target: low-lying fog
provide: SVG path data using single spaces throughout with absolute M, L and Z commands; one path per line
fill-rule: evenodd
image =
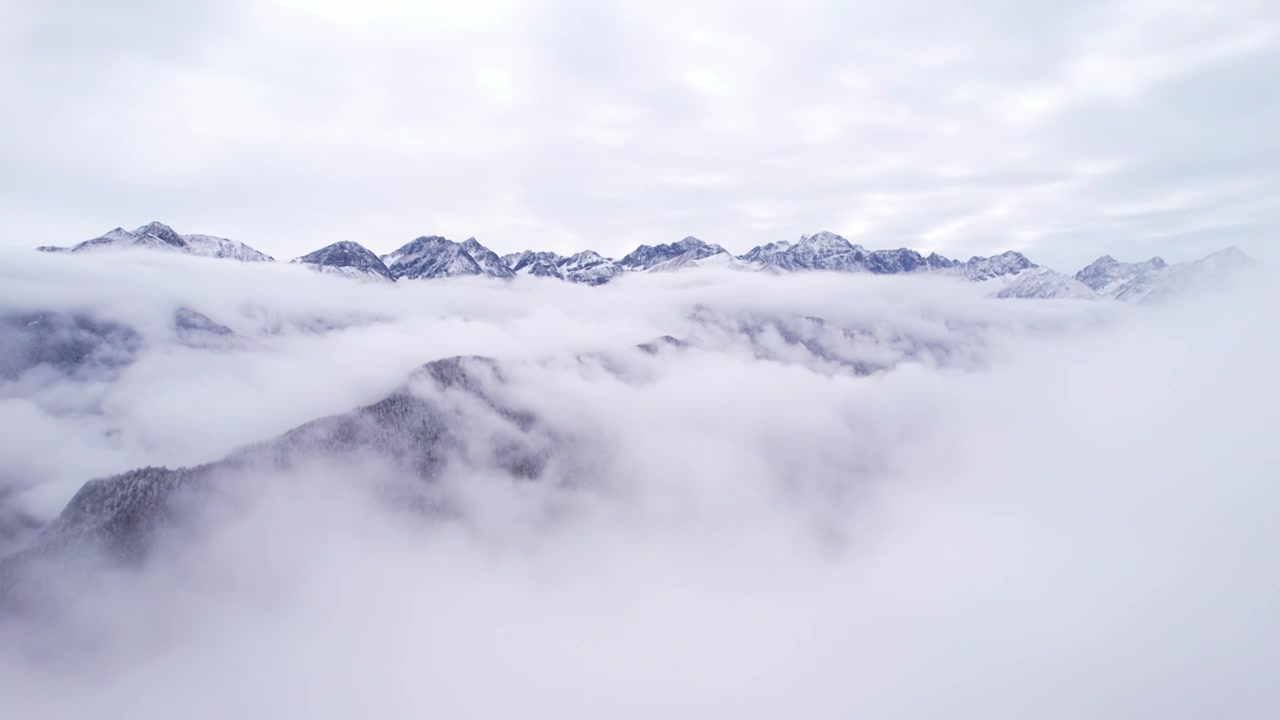
M 698 271 L 628 277 L 598 288 L 537 279 L 363 283 L 290 267 L 141 254 L 71 257 L 22 252 L 0 262 L 0 310 L 9 319 L 0 410 L 0 554 L 34 548 L 83 482 L 146 466 L 198 466 L 316 419 L 381 401 L 428 361 L 459 355 L 494 358 L 484 395 L 536 419 L 537 477 L 514 476 L 485 459 L 509 434 L 479 400 L 458 390 L 411 383 L 413 391 L 448 409 L 459 437 L 437 477 L 407 477 L 375 452 L 225 473 L 190 509 L 189 521 L 165 525 L 139 560 L 42 565 L 47 605 L 0 618 L 0 714 L 16 718 L 446 717 L 951 718 L 1260 718 L 1280 715 L 1280 562 L 1277 558 L 1280 459 L 1275 298 L 1266 275 L 1231 291 L 1145 308 L 1110 302 L 992 300 L 975 284 L 943 278 Z M 107 338 L 73 363 L 23 364 L 32 321 Z M 435 511 L 396 504 L 394 484 L 430 485 Z M 179 308 L 204 316 L 194 329 L 174 325 Z

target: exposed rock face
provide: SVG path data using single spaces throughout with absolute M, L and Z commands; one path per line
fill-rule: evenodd
M 988 258 L 975 257 L 966 262 L 955 261 L 935 253 L 925 257 L 918 252 L 907 248 L 869 251 L 833 233 L 822 232 L 804 236 L 794 244 L 784 241 L 757 247 L 739 258 L 746 264 L 765 270 L 793 272 L 819 270 L 843 272 L 868 272 L 878 274 L 897 274 L 934 271 L 950 271 L 967 279 L 982 280 L 1013 273 L 1036 266 L 1019 253 L 1012 251 Z
M 567 281 L 590 285 L 600 285 L 608 282 L 626 271 L 612 260 L 604 257 L 593 251 L 588 250 L 575 254 L 564 259 L 558 267 Z
M 483 274 L 493 277 L 504 279 L 514 278 L 515 274 L 511 268 L 498 255 L 481 244 L 474 237 L 464 241 L 461 245 L 464 251 L 468 253 L 480 268 Z
M 390 271 L 378 256 L 357 242 L 341 241 L 298 258 L 293 261 L 323 273 L 358 278 L 379 278 L 389 280 L 394 280 Z
M 431 279 L 483 274 L 482 268 L 460 244 L 439 236 L 424 236 L 411 241 L 394 252 L 380 257 L 394 279 Z
M 1157 273 L 1168 266 L 1162 258 L 1156 257 L 1141 263 L 1128 263 L 1120 262 L 1109 255 L 1100 258 L 1076 273 L 1075 279 L 1101 295 L 1114 298 L 1123 286 L 1140 278 Z
M 473 238 L 460 244 L 440 236 L 424 236 L 416 239 L 387 255 L 382 255 L 381 259 L 394 279 L 433 279 L 464 276 L 485 276 L 508 279 L 515 276 L 508 263 Z
M 514 274 L 565 280 L 564 274 L 560 269 L 560 264 L 568 260 L 564 257 L 549 251 L 536 252 L 532 251 L 526 251 L 507 255 L 502 258 L 512 269 Z
M 699 261 L 718 255 L 729 255 L 721 246 L 707 243 L 690 235 L 679 242 L 654 246 L 642 245 L 618 261 L 618 265 L 628 270 L 653 270 L 657 269 L 670 270 L 694 265 Z
M 552 278 L 589 285 L 600 285 L 608 282 L 627 270 L 619 264 L 593 251 L 587 250 L 568 257 L 545 251 L 541 252 L 526 251 L 505 256 L 502 260 L 510 265 L 513 275 L 524 275 L 536 277 Z
M 959 261 L 934 253 L 924 256 L 910 248 L 867 250 L 835 233 L 823 231 L 792 241 L 769 242 L 735 258 L 722 247 L 691 236 L 670 244 L 642 245 L 618 261 L 589 250 L 566 256 L 552 252 L 531 250 L 500 256 L 472 237 L 460 244 L 440 236 L 422 236 L 380 258 L 356 242 L 339 242 L 293 260 L 321 272 L 362 279 L 431 279 L 470 276 L 510 279 L 520 276 L 549 278 L 589 285 L 603 285 L 629 272 L 664 272 L 703 267 L 772 272 L 864 272 L 883 275 L 939 273 L 981 283 L 1002 278 L 1004 283 L 993 295 L 1004 297 L 1049 298 L 1086 298 L 1092 295 L 1132 302 L 1155 302 L 1255 263 L 1234 246 L 1195 262 L 1170 265 L 1157 256 L 1141 263 L 1124 263 L 1106 255 L 1077 272 L 1073 279 L 1041 268 L 1017 251 Z M 37 250 L 70 253 L 123 248 L 142 248 L 248 261 L 268 261 L 272 258 L 238 242 L 205 235 L 180 235 L 162 223 L 154 222 L 131 231 L 117 228 L 101 236 L 68 248 L 45 246 Z M 1011 279 L 1031 269 L 1039 271 L 1015 282 Z
M 977 282 L 1007 275 L 1015 275 L 1024 270 L 1039 267 L 1017 251 L 1006 251 L 1005 253 L 985 258 L 977 256 L 972 257 L 967 261 L 953 265 L 947 271 Z

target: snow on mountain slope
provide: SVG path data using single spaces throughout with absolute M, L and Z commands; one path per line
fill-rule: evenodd
M 862 259 L 863 265 L 868 271 L 879 274 L 894 274 L 949 267 L 950 261 L 934 254 L 928 259 L 920 255 L 917 251 L 905 248 L 871 251 Z
M 563 272 L 559 269 L 559 265 L 568 259 L 553 252 L 545 251 L 537 252 L 527 250 L 520 253 L 514 253 L 502 257 L 502 261 L 510 267 L 514 274 L 565 280 Z
M 796 269 L 850 270 L 860 270 L 862 249 L 859 245 L 854 245 L 840 235 L 825 231 L 810 235 L 805 235 L 785 253 Z
M 994 298 L 1048 299 L 1084 299 L 1093 300 L 1100 299 L 1100 296 L 1080 281 L 1046 267 L 1035 267 L 1010 275 L 1006 275 L 986 281 L 1002 285 L 1000 289 L 992 294 Z
M 483 274 L 482 268 L 459 244 L 439 236 L 423 236 L 380 258 L 395 279 L 429 279 Z
M 474 238 L 470 238 L 461 244 L 440 236 L 422 236 L 380 258 L 395 279 L 429 279 L 473 275 L 482 275 L 504 279 L 514 278 L 514 273 L 506 262 Z
M 656 246 L 642 245 L 618 261 L 619 265 L 629 270 L 653 270 L 657 269 L 668 270 L 694 266 L 694 262 L 718 255 L 728 255 L 724 248 L 715 244 L 709 244 L 695 237 L 689 236 L 675 243 L 661 244 Z
M 515 274 L 511 268 L 499 256 L 472 237 L 461 244 L 463 250 L 467 252 L 479 266 L 484 274 L 493 277 L 504 279 L 514 278 Z
M 145 249 L 170 251 L 205 257 L 253 262 L 268 262 L 274 260 L 270 256 L 238 241 L 202 234 L 180 235 L 168 226 L 158 222 L 151 222 L 132 231 L 127 231 L 117 227 L 98 237 L 84 241 L 68 248 L 52 246 L 42 246 L 36 249 L 46 252 L 69 252 L 76 253 L 108 250 Z
M 803 236 L 794 244 L 784 241 L 757 247 L 737 258 L 748 266 L 767 271 L 796 271 L 819 270 L 846 272 L 869 272 L 879 274 L 894 274 L 949 269 L 963 264 L 934 253 L 925 257 L 915 250 L 904 248 L 869 251 L 834 233 L 824 232 Z
M 600 285 L 608 282 L 627 270 L 613 260 L 593 251 L 587 250 L 566 257 L 550 251 L 514 253 L 503 257 L 502 261 L 510 267 L 513 275 L 549 278 L 590 285 Z
M 187 244 L 187 253 L 199 256 L 223 259 L 230 259 L 247 262 L 262 262 L 273 261 L 272 257 L 240 242 L 220 237 L 197 234 L 180 236 Z
M 625 271 L 618 263 L 593 251 L 587 250 L 562 259 L 557 267 L 565 279 L 571 282 L 593 285 L 600 285 L 610 281 Z
M 718 253 L 702 257 L 698 257 L 697 253 L 692 251 L 659 264 L 650 269 L 650 272 L 673 272 L 679 270 L 699 268 L 716 268 L 743 271 L 755 270 L 753 267 L 727 252 Z
M 762 269 L 786 271 L 821 270 L 842 271 L 854 271 L 866 269 L 862 262 L 866 251 L 837 234 L 824 231 L 810 235 L 804 235 L 794 244 L 784 241 L 758 246 L 739 258 Z
M 1255 267 L 1259 264 L 1237 247 L 1233 246 L 1218 251 L 1196 261 L 1169 265 L 1142 273 L 1115 289 L 1113 297 L 1118 300 L 1137 303 L 1154 303 L 1166 301 L 1177 296 L 1221 286 L 1240 273 Z
M 356 243 L 340 242 L 293 260 L 323 273 L 355 278 L 430 279 L 472 275 L 509 279 L 523 275 L 591 285 L 603 285 L 628 272 L 661 272 L 710 267 L 781 273 L 819 271 L 885 274 L 938 273 L 976 282 L 1001 280 L 993 296 L 1036 298 L 1088 298 L 1098 296 L 1130 302 L 1156 302 L 1196 288 L 1218 283 L 1241 269 L 1257 264 L 1235 246 L 1193 262 L 1170 265 L 1157 256 L 1140 263 L 1122 263 L 1108 255 L 1100 258 L 1070 277 L 1036 265 L 1017 250 L 958 262 L 933 252 L 927 256 L 908 248 L 869 251 L 835 233 L 825 231 L 803 236 L 796 242 L 781 241 L 758 246 L 738 257 L 717 245 L 689 236 L 675 243 L 640 246 L 617 261 L 589 249 L 566 257 L 554 252 L 527 251 L 500 256 L 472 237 L 459 244 L 440 236 L 422 236 L 380 258 Z M 118 228 L 70 247 L 41 246 L 38 251 L 71 253 L 139 248 L 245 261 L 272 261 L 271 257 L 239 242 L 210 235 L 181 235 L 162 223 L 153 222 L 130 231 Z
M 295 259 L 292 262 L 304 265 L 319 272 L 345 277 L 371 279 L 376 278 L 394 280 L 389 270 L 376 254 L 358 243 L 347 241 L 341 241 Z
M 1154 257 L 1147 261 L 1139 263 L 1130 263 L 1120 262 L 1108 255 L 1100 258 L 1076 273 L 1075 278 L 1099 294 L 1114 298 L 1120 288 L 1147 274 L 1158 273 L 1168 265 L 1162 258 Z
M 954 274 L 973 281 L 982 281 L 1006 275 L 1015 275 L 1024 270 L 1039 267 L 1017 251 L 1008 251 L 1001 254 L 984 258 L 979 256 L 975 256 L 964 262 L 958 263 L 943 271 L 949 274 Z

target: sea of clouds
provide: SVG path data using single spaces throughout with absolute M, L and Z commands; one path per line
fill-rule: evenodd
M 550 461 L 536 480 L 516 478 L 476 459 L 503 438 L 490 417 L 445 388 L 413 387 L 454 409 L 468 442 L 430 484 L 449 511 L 422 514 L 388 501 L 387 482 L 417 483 L 371 456 L 238 473 L 210 491 L 188 522 L 159 535 L 144 561 L 57 573 L 49 612 L 0 619 L 0 698 L 15 718 L 488 717 L 1134 718 L 1270 717 L 1279 712 L 1280 561 L 1276 560 L 1280 344 L 1266 322 L 1278 304 L 1267 273 L 1230 291 L 1147 308 L 1107 302 L 991 300 L 981 286 L 948 278 L 698 271 L 629 277 L 597 289 L 538 279 L 367 283 L 313 274 L 303 268 L 139 253 L 73 257 L 8 253 L 0 264 L 0 315 L 76 314 L 134 329 L 136 338 L 70 371 L 33 366 L 0 381 L 0 518 L 22 518 L 0 549 L 13 553 L 34 542 L 85 481 L 148 465 L 191 466 L 388 396 L 425 362 L 458 355 L 494 358 L 497 370 L 485 392 L 537 418 Z M 173 327 L 178 308 L 195 310 L 236 333 L 186 336 Z

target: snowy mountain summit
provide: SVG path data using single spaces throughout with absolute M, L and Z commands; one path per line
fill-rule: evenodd
M 1193 262 L 1170 264 L 1158 256 L 1142 262 L 1122 262 L 1106 254 L 1071 276 L 1038 265 L 1019 252 L 1010 250 L 990 257 L 975 256 L 963 261 L 907 248 L 869 250 L 835 233 L 826 231 L 802 235 L 796 242 L 780 241 L 760 245 L 737 257 L 718 245 L 690 236 L 673 243 L 640 246 L 617 260 L 588 249 L 571 255 L 531 250 L 500 256 L 473 237 L 459 243 L 439 235 L 422 236 L 381 257 L 356 242 L 336 242 L 292 261 L 323 273 L 362 279 L 411 280 L 478 276 L 509 280 L 520 277 L 548 278 L 578 284 L 603 285 L 625 275 L 706 268 L 773 273 L 817 272 L 866 273 L 878 275 L 923 274 L 947 276 L 988 286 L 990 297 L 1045 299 L 1109 299 L 1140 303 L 1156 302 L 1192 290 L 1217 285 L 1256 262 L 1234 246 Z M 148 249 L 246 261 L 269 261 L 273 258 L 239 242 L 208 235 L 181 235 L 162 223 L 153 222 L 131 231 L 116 228 L 101 236 L 67 248 L 44 246 L 38 251 L 75 253 L 115 249 Z
M 618 261 L 619 265 L 628 270 L 673 270 L 685 267 L 695 267 L 707 259 L 722 255 L 727 260 L 730 256 L 724 248 L 716 244 L 709 244 L 695 237 L 689 236 L 675 243 L 661 244 L 656 246 L 642 245 Z
M 1105 287 L 1110 297 L 1127 302 L 1150 303 L 1160 302 L 1187 293 L 1222 285 L 1238 274 L 1254 268 L 1259 264 L 1234 245 L 1195 261 L 1168 265 L 1158 258 L 1154 258 L 1146 263 L 1147 267 L 1118 283 L 1112 283 Z M 1159 260 L 1159 267 L 1153 266 Z
M 482 275 L 507 279 L 514 277 L 514 273 L 498 256 L 472 237 L 461 244 L 440 236 L 422 236 L 408 243 L 391 253 L 381 257 L 394 279 L 431 279 L 475 275 Z
M 206 257 L 252 262 L 272 262 L 272 257 L 238 241 L 207 235 L 181 235 L 165 224 L 154 221 L 129 232 L 118 227 L 100 236 L 69 247 L 43 246 L 36 249 L 46 252 L 66 252 L 75 253 L 133 249 L 162 250 Z
M 391 273 L 378 256 L 358 243 L 347 241 L 340 241 L 298 258 L 292 261 L 326 274 L 331 274 L 345 277 L 393 280 Z
M 738 258 L 752 268 L 775 272 L 791 272 L 820 270 L 842 272 L 868 272 L 876 274 L 894 274 L 943 270 L 964 264 L 933 253 L 926 257 L 914 250 L 904 248 L 869 251 L 837 234 L 825 231 L 803 236 L 795 243 L 784 241 L 758 246 Z
M 993 295 L 998 298 L 1053 299 L 1099 299 L 1099 295 L 1077 279 L 1058 272 L 1046 267 L 1037 266 L 1003 278 L 1003 287 Z
M 1154 257 L 1144 262 L 1136 263 L 1129 263 L 1117 261 L 1109 254 L 1098 259 L 1075 274 L 1075 279 L 1101 295 L 1114 298 L 1121 288 L 1139 278 L 1158 273 L 1167 267 L 1167 263 L 1160 257 Z

